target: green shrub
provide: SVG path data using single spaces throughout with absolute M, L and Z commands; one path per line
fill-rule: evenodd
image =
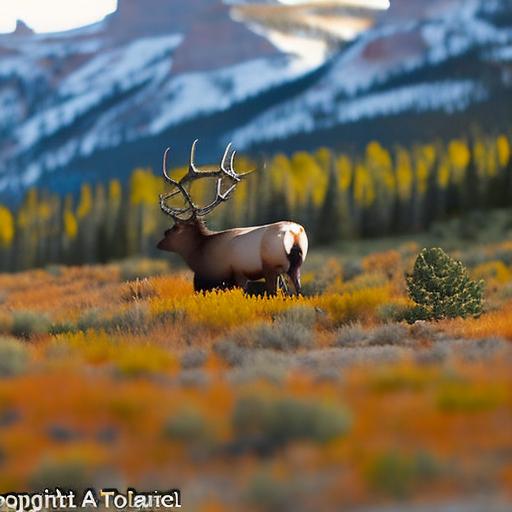
M 278 318 L 271 324 L 264 323 L 240 329 L 233 334 L 233 340 L 238 345 L 243 347 L 269 349 L 284 351 L 291 351 L 312 346 L 314 334 L 312 330 L 306 327 L 301 323 L 297 323 L 284 318 Z
M 409 335 L 407 328 L 403 325 L 396 323 L 388 323 L 376 327 L 376 328 L 369 332 L 368 341 L 368 345 L 409 345 L 408 337 Z
M 318 403 L 312 400 L 292 398 L 269 399 L 265 397 L 251 396 L 241 398 L 237 401 L 233 414 L 233 424 L 236 435 L 240 438 L 258 438 L 264 440 L 268 443 L 279 446 L 298 439 L 309 440 L 320 443 L 326 442 L 346 433 L 350 424 L 350 419 L 346 410 L 337 405 Z
M 79 331 L 95 330 L 99 330 L 103 325 L 103 321 L 101 317 L 101 311 L 96 308 L 92 308 L 85 311 L 80 317 L 78 321 L 76 326 Z
M 409 296 L 418 305 L 407 313 L 407 320 L 411 322 L 418 320 L 426 320 L 461 317 L 476 316 L 480 315 L 482 311 L 484 281 L 472 281 L 462 263 L 451 258 L 441 248 L 429 248 L 421 251 L 416 260 L 412 274 L 406 276 Z
M 47 315 L 31 311 L 18 311 L 13 313 L 13 317 L 11 329 L 11 334 L 17 337 L 20 337 L 28 339 L 35 336 L 49 333 L 51 323 Z
M 441 472 L 440 464 L 429 454 L 425 453 L 419 453 L 412 456 L 403 455 L 395 453 L 389 453 L 377 457 L 369 467 L 366 474 L 368 482 L 373 489 L 385 495 L 400 499 L 404 499 L 410 495 L 416 485 L 433 480 L 439 476 Z
M 334 346 L 342 348 L 355 345 L 362 344 L 366 339 L 368 334 L 360 322 L 352 322 L 342 326 L 336 330 L 336 336 L 334 342 Z
M 27 348 L 19 341 L 15 339 L 0 337 L 0 377 L 8 377 L 17 375 L 21 373 L 25 370 L 28 360 L 28 355 Z
M 445 412 L 452 413 L 462 412 L 463 413 L 477 413 L 485 411 L 493 410 L 505 404 L 507 400 L 507 395 L 506 391 L 500 388 L 487 387 L 483 388 L 470 387 L 466 385 L 450 384 L 444 386 L 439 390 L 437 398 L 437 404 L 440 409 Z
M 150 317 L 149 308 L 146 303 L 136 301 L 127 308 L 127 309 L 111 318 L 110 320 L 103 322 L 103 327 L 109 332 L 122 331 L 120 332 L 146 333 L 150 326 Z
M 177 412 L 170 418 L 165 427 L 165 432 L 166 436 L 173 440 L 189 442 L 195 442 L 205 440 L 208 436 L 208 427 L 207 422 L 201 412 L 193 408 L 190 407 Z
M 286 310 L 278 315 L 275 320 L 282 321 L 300 325 L 306 328 L 310 329 L 314 327 L 317 319 L 317 312 L 315 308 L 310 306 L 297 306 Z
M 90 474 L 91 472 L 86 461 L 81 459 L 83 457 L 69 458 L 62 460 L 53 457 L 49 457 L 42 460 L 33 473 L 30 479 L 30 488 L 34 491 L 41 491 L 47 488 L 57 488 L 68 490 L 80 491 L 85 489 L 91 485 Z
M 64 322 L 60 322 L 52 324 L 49 329 L 49 334 L 55 336 L 61 334 L 71 333 L 76 332 L 77 328 L 76 325 L 71 322 L 67 321 L 62 321 Z
M 246 492 L 246 499 L 250 505 L 254 505 L 257 509 L 267 512 L 280 512 L 284 510 L 289 510 L 290 506 L 297 494 L 297 490 L 291 484 L 276 479 L 274 475 L 267 471 L 258 471 L 256 475 L 251 479 Z
M 384 304 L 378 308 L 378 312 L 377 313 L 380 320 L 384 322 L 399 322 L 405 320 L 411 308 L 405 305 L 391 302 L 391 303 Z

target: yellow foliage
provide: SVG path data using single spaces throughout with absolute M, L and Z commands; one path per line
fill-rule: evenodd
M 448 150 L 449 158 L 451 163 L 455 168 L 460 169 L 465 169 L 468 165 L 470 161 L 471 155 L 468 147 L 466 142 L 462 140 L 452 140 L 449 145 Z
M 400 199 L 405 200 L 409 199 L 412 191 L 413 177 L 412 163 L 408 151 L 400 147 L 397 152 L 396 178 L 397 182 L 397 188 Z
M 347 155 L 342 155 L 336 160 L 336 165 L 338 172 L 338 179 L 339 187 L 342 191 L 346 191 L 350 186 L 352 182 L 353 176 L 353 167 L 352 163 L 350 159 Z
M 319 206 L 323 201 L 326 190 L 328 178 L 327 174 L 323 170 L 317 162 L 309 153 L 301 151 L 294 154 L 291 162 L 293 178 L 293 186 L 294 194 L 297 198 L 299 203 L 303 205 L 307 203 L 308 199 L 311 198 L 315 206 Z
M 445 158 L 443 158 L 439 165 L 437 177 L 437 181 L 439 186 L 444 189 L 448 186 L 450 179 L 450 166 L 448 160 Z
M 473 269 L 472 274 L 475 279 L 493 280 L 499 283 L 505 283 L 509 282 L 512 278 L 512 274 L 509 268 L 501 261 L 491 261 L 479 265 Z
M 14 218 L 12 214 L 9 209 L 1 205 L 0 206 L 0 247 L 9 247 L 13 240 L 15 231 L 14 222 Z
M 392 160 L 389 151 L 381 146 L 378 142 L 372 142 L 367 146 L 366 153 L 366 165 L 374 181 L 385 186 L 384 191 L 394 192 L 396 185 L 396 181 L 393 169 Z
M 161 180 L 153 175 L 150 169 L 136 169 L 133 173 L 130 180 L 130 202 L 134 205 L 154 205 L 157 201 L 161 186 Z
M 91 187 L 87 184 L 83 184 L 81 188 L 81 192 L 76 214 L 78 219 L 82 219 L 86 217 L 90 213 L 92 209 L 93 201 Z
M 430 174 L 436 158 L 436 148 L 432 145 L 423 145 L 415 148 L 415 171 L 416 175 L 418 192 L 423 195 L 426 191 Z
M 366 167 L 362 164 L 358 164 L 355 169 L 354 186 L 354 196 L 357 204 L 367 207 L 371 206 L 375 199 L 376 195 L 372 177 Z
M 331 320 L 338 325 L 356 320 L 366 320 L 372 318 L 379 307 L 389 301 L 390 297 L 390 289 L 387 285 L 379 288 L 366 288 L 342 294 L 327 294 L 319 296 L 315 299 L 315 304 L 322 309 L 327 312 Z
M 510 143 L 508 139 L 504 134 L 498 137 L 496 144 L 498 155 L 498 162 L 501 168 L 503 168 L 507 166 L 509 162 L 511 153 Z
M 171 311 L 182 311 L 190 321 L 216 328 L 228 328 L 262 319 L 270 319 L 274 315 L 297 304 L 297 299 L 287 297 L 280 295 L 273 297 L 247 297 L 242 290 L 237 289 L 223 292 L 217 291 L 204 294 L 171 297 L 166 299 L 156 299 L 151 301 L 151 310 L 153 314 L 159 314 Z
M 399 252 L 395 250 L 385 251 L 387 252 L 374 253 L 362 259 L 362 266 L 366 273 L 381 272 L 386 275 L 391 275 L 398 271 L 401 268 L 402 262 L 401 256 Z
M 379 143 L 374 141 L 374 142 L 369 143 L 366 149 L 366 153 L 368 164 L 374 166 L 378 167 L 382 169 L 392 169 L 392 162 L 391 157 L 388 150 L 382 147 Z
M 70 209 L 65 209 L 63 213 L 63 217 L 64 229 L 65 234 L 68 239 L 72 240 L 76 238 L 78 231 L 78 223 L 74 214 Z
M 120 203 L 121 200 L 122 190 L 121 184 L 119 180 L 115 179 L 109 182 L 108 197 L 110 202 L 114 204 Z

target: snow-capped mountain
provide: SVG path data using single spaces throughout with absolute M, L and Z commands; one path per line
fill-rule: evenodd
M 83 29 L 47 36 L 34 34 L 19 24 L 15 34 L 0 37 L 0 191 L 24 188 L 79 159 L 87 158 L 99 151 L 116 148 L 135 140 L 157 136 L 166 130 L 195 118 L 228 110 L 234 105 L 280 85 L 295 81 L 321 64 L 283 53 L 263 38 L 231 19 L 228 7 L 220 1 L 210 0 L 122 0 L 118 11 L 102 22 Z M 132 165 L 146 163 L 142 157 Z
M 164 146 L 173 146 L 173 164 L 183 164 L 191 139 L 203 138 L 199 156 L 204 162 L 217 158 L 230 137 L 238 148 L 247 150 L 312 149 L 323 143 L 339 147 L 366 142 L 371 136 L 401 138 L 444 129 L 459 134 L 467 125 L 466 114 L 476 121 L 499 123 L 511 114 L 512 62 L 512 8 L 508 0 L 393 0 L 388 12 L 378 14 L 378 23 L 346 47 L 329 56 L 321 35 L 307 34 L 296 28 L 284 29 L 234 17 L 232 5 L 221 0 L 120 0 L 118 10 L 98 24 L 58 34 L 38 35 L 19 22 L 15 33 L 0 36 L 0 201 L 17 199 L 27 187 L 40 183 L 61 191 L 75 191 L 83 179 L 90 181 L 126 176 L 137 166 L 158 167 Z M 332 11 L 336 24 L 345 19 L 351 28 L 359 15 L 343 8 Z M 326 15 L 314 10 L 315 19 Z
M 394 0 L 390 11 L 384 15 L 379 26 L 363 35 L 349 48 L 338 55 L 327 73 L 306 91 L 262 113 L 245 126 L 226 135 L 240 148 L 291 146 L 301 147 L 309 137 L 312 144 L 319 144 L 319 133 L 326 144 L 342 144 L 342 139 L 357 143 L 361 130 L 367 130 L 367 137 L 392 138 L 401 138 L 439 135 L 439 125 L 452 134 L 462 134 L 469 126 L 462 123 L 462 117 L 475 125 L 482 123 L 484 129 L 497 130 L 509 127 L 512 102 L 512 4 L 501 0 L 488 1 L 468 0 L 464 1 L 402 2 Z M 350 140 L 351 132 L 357 134 Z M 411 19 L 411 11 L 417 14 Z M 493 125 L 486 124 L 492 118 Z

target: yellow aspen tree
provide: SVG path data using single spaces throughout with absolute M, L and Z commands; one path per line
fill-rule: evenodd
M 15 232 L 15 226 L 14 217 L 10 210 L 6 207 L 0 204 L 0 247 L 6 248 L 10 247 L 13 241 Z
M 450 181 L 450 164 L 448 156 L 442 157 L 438 167 L 437 176 L 437 184 L 442 190 L 446 190 Z
M 315 207 L 320 206 L 324 198 L 327 185 L 328 177 L 314 158 L 307 152 L 302 151 L 294 154 L 291 162 L 293 174 L 294 189 L 299 202 L 302 206 L 306 205 L 309 198 L 311 198 Z
M 76 218 L 74 214 L 71 210 L 65 210 L 63 216 L 64 214 L 63 222 L 64 220 L 64 228 L 66 236 L 69 240 L 73 240 L 76 238 L 78 230 L 78 224 Z
M 505 135 L 501 135 L 496 139 L 496 144 L 498 156 L 498 161 L 499 165 L 502 169 L 508 166 L 510 160 L 511 152 L 510 143 L 508 139 Z
M 376 196 L 373 180 L 368 169 L 362 164 L 360 163 L 356 166 L 354 178 L 354 197 L 357 205 L 363 208 L 368 208 L 373 204 Z
M 396 154 L 396 174 L 397 190 L 399 198 L 403 201 L 410 199 L 412 193 L 413 179 L 413 171 L 411 158 L 409 153 L 406 149 L 399 147 Z
M 342 192 L 346 192 L 352 184 L 353 174 L 353 165 L 351 159 L 346 155 L 342 154 L 337 158 L 336 163 L 336 167 L 338 174 L 338 186 Z
M 92 191 L 89 184 L 82 184 L 79 201 L 77 208 L 76 215 L 79 220 L 81 220 L 88 216 L 92 209 L 93 203 Z
M 448 155 L 452 170 L 452 180 L 457 184 L 461 184 L 464 180 L 466 173 L 466 171 L 471 159 L 471 153 L 467 144 L 464 140 L 455 139 L 450 142 L 448 148 Z

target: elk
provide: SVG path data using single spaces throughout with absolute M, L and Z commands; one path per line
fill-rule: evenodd
M 234 170 L 235 151 L 231 151 L 231 143 L 227 146 L 220 163 L 219 170 L 201 170 L 196 167 L 195 160 L 196 147 L 198 140 L 195 140 L 191 148 L 188 171 L 180 181 L 172 179 L 167 172 L 167 159 L 170 148 L 165 151 L 163 159 L 163 177 L 172 187 L 172 191 L 160 195 L 160 206 L 163 212 L 173 219 L 174 225 L 164 233 L 164 237 L 157 245 L 157 249 L 178 253 L 194 273 L 194 291 L 208 291 L 214 289 L 226 289 L 238 287 L 245 289 L 249 281 L 265 280 L 265 290 L 270 296 L 277 292 L 278 276 L 287 275 L 292 283 L 296 294 L 301 294 L 300 270 L 308 252 L 308 240 L 304 227 L 293 222 L 283 221 L 260 226 L 237 228 L 220 231 L 211 231 L 206 226 L 205 217 L 220 205 L 229 199 L 239 183 L 250 173 L 239 174 Z M 196 205 L 191 196 L 191 185 L 196 179 L 216 179 L 216 193 L 213 202 L 201 207 Z M 169 201 L 174 198 L 181 198 L 184 207 L 170 206 Z

